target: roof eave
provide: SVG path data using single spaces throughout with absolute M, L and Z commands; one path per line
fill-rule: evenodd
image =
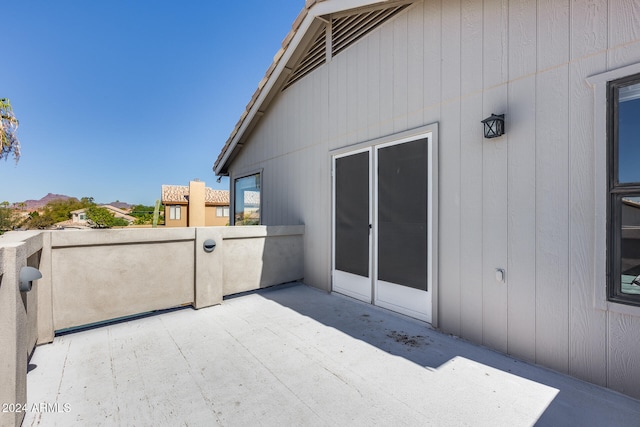
M 379 0 L 375 1 L 367 0 L 307 0 L 305 7 L 300 13 L 294 22 L 291 30 L 282 42 L 282 47 L 274 57 L 274 61 L 267 71 L 264 78 L 260 82 L 257 89 L 235 127 L 213 166 L 213 170 L 216 176 L 228 176 L 228 167 L 230 162 L 235 156 L 238 146 L 242 146 L 241 142 L 245 134 L 253 128 L 268 106 L 267 100 L 271 100 L 275 95 L 274 91 L 279 90 L 284 83 L 283 74 L 291 72 L 287 65 L 317 18 L 330 14 L 393 0 Z
M 308 13 L 313 4 L 307 4 L 295 20 L 292 29 L 282 42 L 282 46 L 274 56 L 274 61 L 267 71 L 264 78 L 260 82 L 254 94 L 231 134 L 221 154 L 215 162 L 213 170 L 217 176 L 228 175 L 227 166 L 246 131 L 254 125 L 256 120 L 262 115 L 261 110 L 265 100 L 272 91 L 276 82 L 281 75 L 289 58 L 296 49 L 301 40 L 314 18 Z

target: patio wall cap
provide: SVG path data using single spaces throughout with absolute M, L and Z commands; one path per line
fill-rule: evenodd
M 271 226 L 257 225 L 255 226 L 243 226 L 223 227 L 224 231 L 222 235 L 223 239 L 239 239 L 246 238 L 284 236 L 299 235 L 303 235 L 305 230 L 305 225 L 277 226 Z

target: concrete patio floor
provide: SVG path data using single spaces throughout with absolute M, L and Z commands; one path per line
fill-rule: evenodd
M 40 408 L 27 413 L 23 425 L 104 425 L 161 426 L 165 425 L 288 426 L 324 425 L 545 426 L 640 426 L 640 401 L 512 358 L 432 330 L 426 324 L 352 299 L 330 294 L 299 284 L 268 289 L 225 300 L 222 305 L 200 310 L 184 309 L 56 337 L 54 343 L 37 348 L 30 362 L 27 408 Z

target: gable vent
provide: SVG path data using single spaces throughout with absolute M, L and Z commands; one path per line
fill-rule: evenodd
M 354 15 L 350 15 L 332 19 L 332 56 L 336 55 L 377 27 L 408 7 L 411 4 L 405 4 L 394 7 L 369 11 Z
M 332 57 L 336 55 L 411 5 L 410 2 L 390 7 L 364 11 L 360 13 L 343 15 L 336 17 L 325 16 L 322 21 L 329 23 L 330 18 L 331 53 Z M 286 89 L 325 63 L 326 59 L 327 30 L 328 26 L 323 25 L 318 31 L 312 42 L 290 73 L 282 89 Z
M 326 28 L 323 26 L 320 30 L 314 41 L 302 57 L 298 64 L 294 68 L 284 86 L 283 90 L 311 72 L 326 62 Z

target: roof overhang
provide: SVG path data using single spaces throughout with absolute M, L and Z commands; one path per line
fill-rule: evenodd
M 302 53 L 302 49 L 325 22 L 324 16 L 370 6 L 398 2 L 394 0 L 307 0 L 305 7 L 300 13 L 294 22 L 291 30 L 283 41 L 281 49 L 275 54 L 273 63 L 269 68 L 225 144 L 213 167 L 214 173 L 218 176 L 228 176 L 228 168 L 231 161 L 235 158 L 251 131 L 265 112 L 269 104 L 279 92 L 286 82 L 287 77 L 298 58 Z

